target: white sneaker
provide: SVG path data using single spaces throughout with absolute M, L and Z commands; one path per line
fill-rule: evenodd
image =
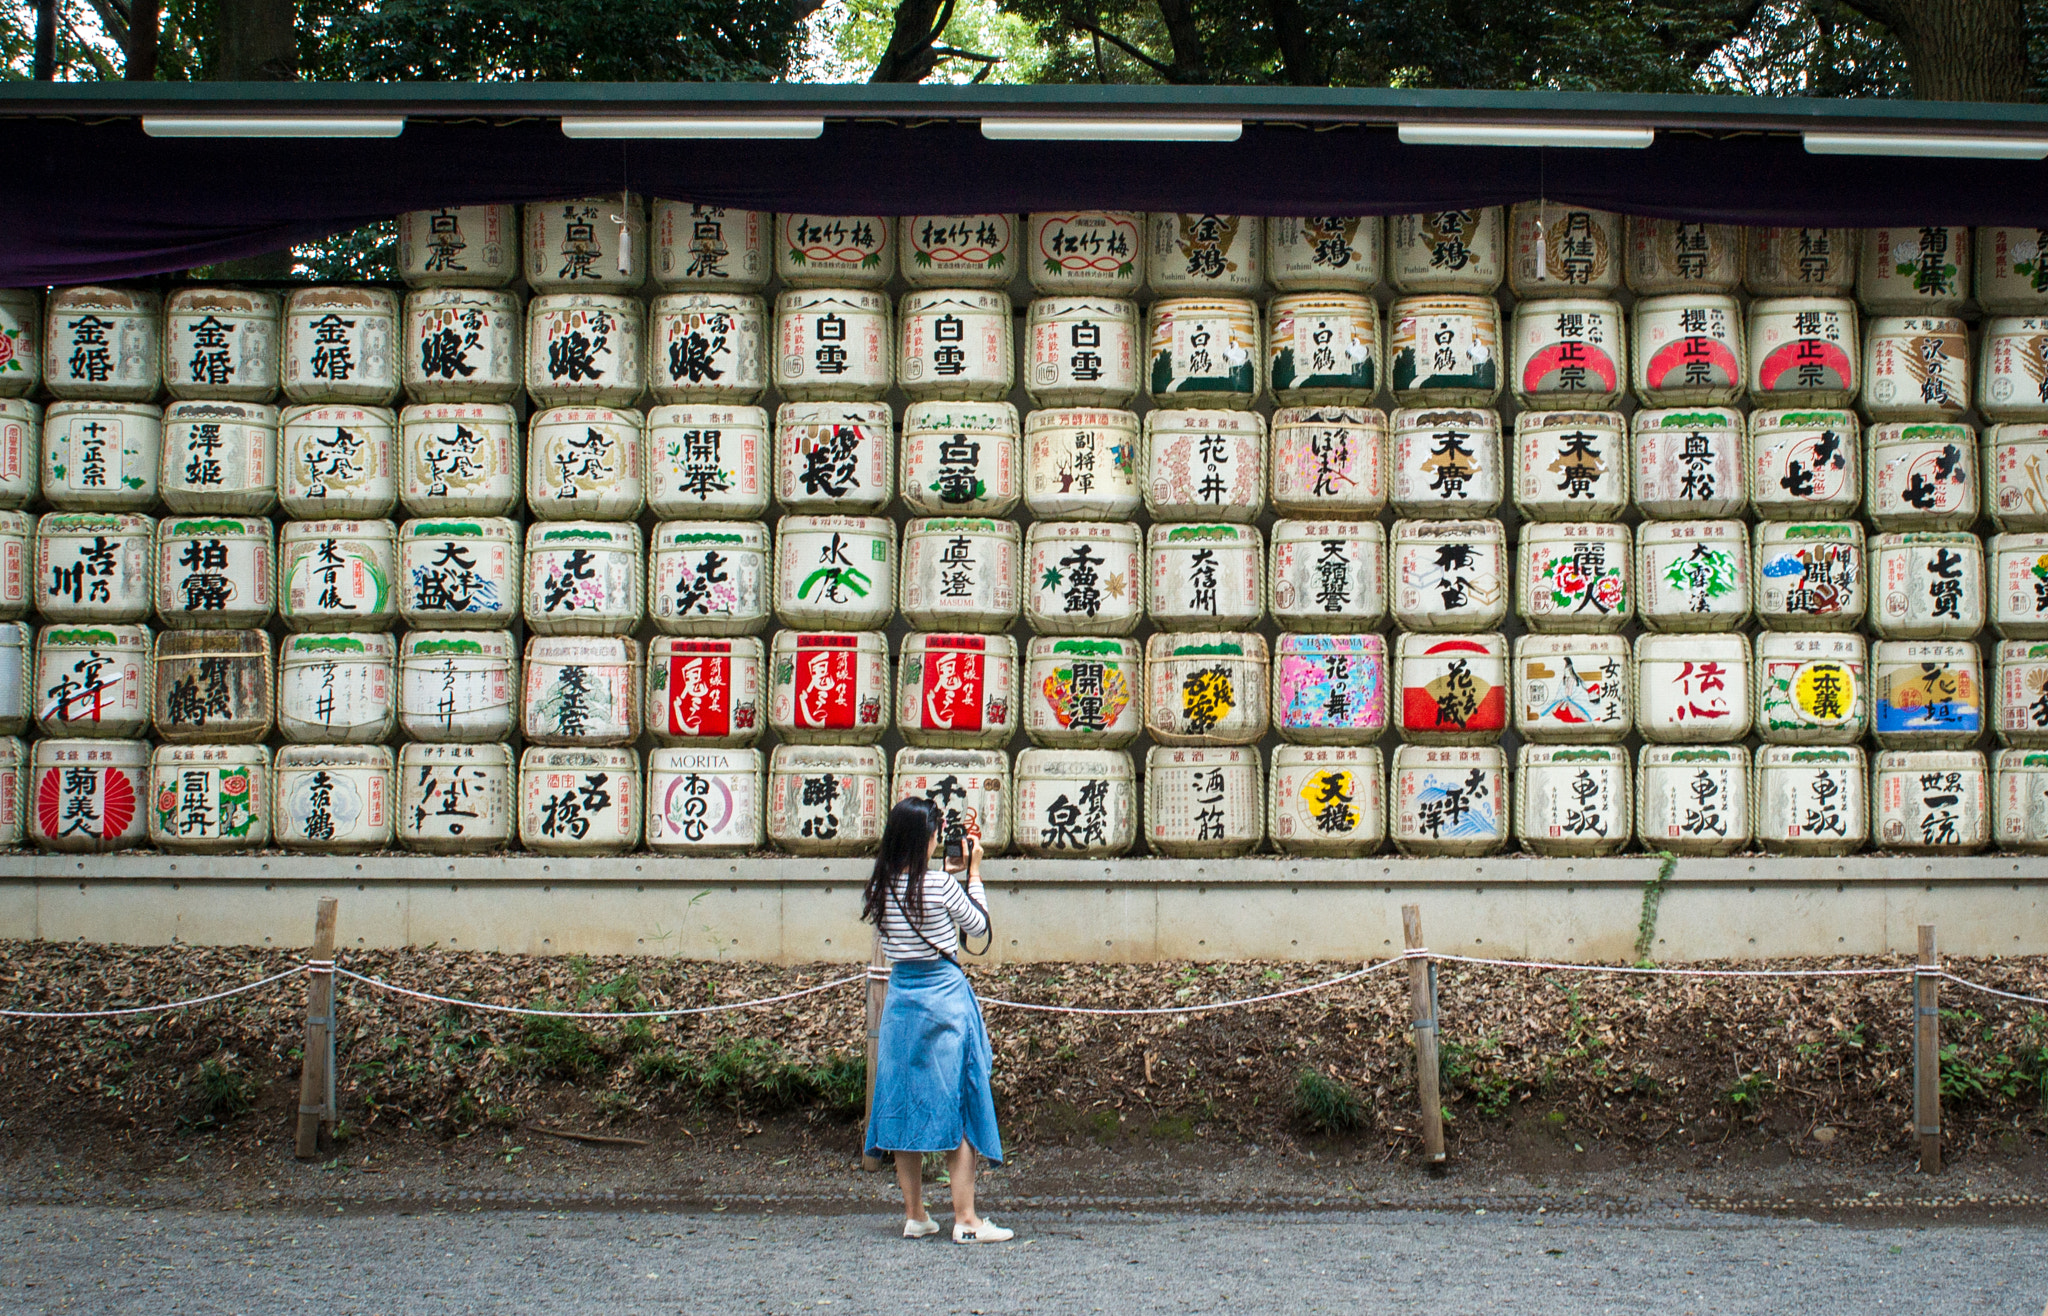
M 978 1226 L 970 1227 L 958 1222 L 953 1225 L 952 1238 L 956 1244 L 993 1243 L 1009 1241 L 1014 1238 L 1014 1231 L 997 1225 L 985 1216 Z
M 939 1226 L 935 1220 L 928 1217 L 922 1221 L 906 1219 L 903 1228 L 903 1237 L 911 1239 L 919 1239 L 930 1236 L 938 1232 Z

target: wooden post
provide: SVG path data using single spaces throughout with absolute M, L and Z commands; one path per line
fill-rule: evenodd
M 1427 955 L 1409 958 L 1410 991 L 1417 1078 L 1426 1160 L 1430 1164 L 1440 1164 L 1446 1159 L 1439 1080 L 1439 1044 L 1435 1006 L 1429 979 L 1430 964 Z M 1403 905 L 1402 913 L 1405 947 L 1412 951 L 1424 948 L 1419 905 Z
M 866 1090 L 862 1128 L 861 1164 L 866 1171 L 881 1170 L 891 1162 L 867 1154 L 867 1131 L 871 1120 L 878 1065 L 880 1031 L 888 986 L 886 974 L 887 962 L 883 952 L 881 937 L 878 929 L 873 939 L 866 986 L 865 1024 Z
M 1936 943 L 1936 928 L 1932 925 L 1918 926 L 1918 960 L 1914 979 L 1915 1027 L 1914 1073 L 1915 1077 L 1914 1114 L 1919 1153 L 1919 1170 L 1923 1173 L 1938 1173 L 1941 1168 L 1941 1133 L 1939 1027 L 1939 978 L 1940 964 Z
M 314 939 L 309 959 L 317 966 L 308 977 L 307 1012 L 295 1154 L 301 1160 L 317 1156 L 319 1131 L 323 1122 L 331 1125 L 335 1119 L 333 1058 L 334 1048 L 334 980 L 332 969 L 336 941 L 337 899 L 324 897 L 318 901 Z

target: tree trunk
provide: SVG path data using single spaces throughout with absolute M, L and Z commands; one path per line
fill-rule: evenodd
M 288 81 L 297 79 L 296 37 L 293 0 L 219 0 L 218 15 L 216 81 Z
M 1327 84 L 1328 76 L 1323 60 L 1318 58 L 1318 43 L 1309 31 L 1298 0 L 1265 0 L 1265 8 L 1282 57 L 1282 73 L 1288 84 L 1296 86 L 1320 86 Z
M 159 0 L 131 0 L 129 25 L 126 42 L 125 80 L 154 81 L 156 76 L 161 14 Z
M 1166 27 L 1173 54 L 1170 81 L 1182 84 L 1200 84 L 1212 81 L 1198 24 L 1195 18 L 1192 0 L 1157 0 L 1157 6 Z
M 1844 0 L 1851 9 L 1887 27 L 1898 40 L 1907 60 L 1914 96 L 1923 100 L 2012 102 L 2025 99 L 2030 80 L 2023 0 Z
M 53 81 L 55 72 L 57 24 L 57 0 L 37 0 L 37 22 L 33 53 L 32 76 L 35 81 Z
M 900 0 L 896 8 L 890 41 L 870 79 L 870 83 L 921 83 L 936 68 L 937 56 L 933 49 L 952 17 L 955 0 Z

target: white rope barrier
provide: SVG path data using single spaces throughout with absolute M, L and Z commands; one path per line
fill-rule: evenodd
M 308 970 L 301 965 L 275 975 L 214 994 L 171 1003 L 91 1011 L 41 1011 L 0 1008 L 0 1017 L 30 1020 L 76 1020 L 100 1018 L 126 1017 L 185 1009 L 245 994 L 287 979 L 300 976 Z
M 1968 980 L 1947 971 L 1943 971 L 1938 975 L 1948 981 L 1977 992 L 2020 1002 L 2042 1005 L 2048 1005 L 2048 998 L 2041 997 L 2006 991 Z
M 1496 959 L 1435 953 L 1431 958 L 1440 963 L 1457 963 L 1523 969 L 1555 970 L 1586 973 L 1681 977 L 1724 978 L 1809 978 L 1875 976 L 1908 976 L 1918 971 L 1912 966 L 1840 969 L 1786 970 L 1714 970 L 1654 967 L 1593 965 L 1550 962 Z
M 1369 975 L 1402 962 L 1403 957 L 1395 957 L 1325 981 L 1254 997 L 1184 1006 L 1135 1008 L 1101 1008 L 1058 1006 L 1014 1001 L 998 998 L 980 998 L 981 1005 L 1048 1013 L 1061 1013 L 1095 1016 L 1149 1016 L 1199 1013 L 1259 1004 L 1322 990 Z
M 336 975 L 400 996 L 456 1007 L 516 1016 L 581 1019 L 656 1019 L 713 1014 L 767 1006 L 818 994 L 862 980 L 865 974 L 854 974 L 822 984 L 767 998 L 706 1006 L 658 1010 L 613 1012 L 553 1010 L 492 1004 L 445 996 L 402 987 L 337 966 L 333 971 Z

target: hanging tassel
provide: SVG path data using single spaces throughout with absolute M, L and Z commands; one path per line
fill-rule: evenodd
M 630 274 L 632 259 L 632 239 L 629 218 L 631 209 L 629 192 L 622 189 L 620 212 L 610 217 L 619 227 L 618 260 L 618 273 L 623 276 Z
M 1539 281 L 1547 281 L 1547 262 L 1546 229 L 1539 201 L 1539 209 L 1535 222 L 1535 232 L 1534 243 L 1535 263 L 1534 280 Z

